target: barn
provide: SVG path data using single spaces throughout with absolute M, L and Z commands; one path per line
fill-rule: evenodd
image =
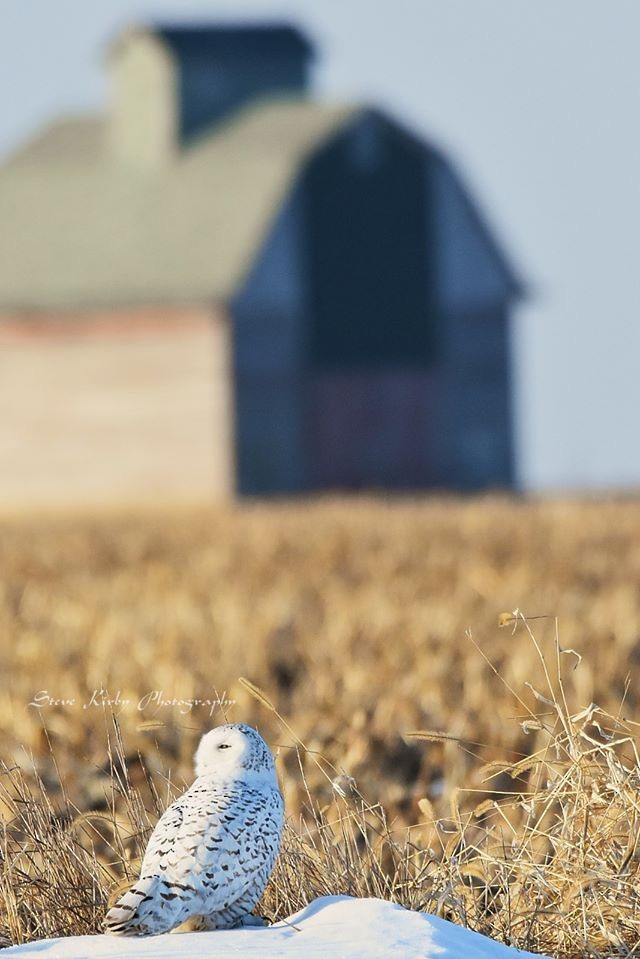
M 307 85 L 313 46 L 292 26 L 136 26 L 117 37 L 108 54 L 112 95 L 105 115 L 60 118 L 3 161 L 0 172 L 0 500 L 136 498 L 140 496 L 293 494 L 316 490 L 511 487 L 514 483 L 510 317 L 521 286 L 449 159 L 387 114 L 366 104 L 328 105 L 310 98 Z

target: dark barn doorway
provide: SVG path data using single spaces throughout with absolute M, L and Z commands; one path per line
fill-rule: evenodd
M 303 180 L 306 221 L 309 282 L 309 333 L 307 355 L 310 372 L 308 465 L 311 486 L 359 488 L 375 486 L 408 487 L 429 484 L 430 469 L 427 453 L 429 374 L 437 346 L 433 283 L 430 276 L 428 197 L 425 155 L 378 117 L 369 113 L 313 157 Z

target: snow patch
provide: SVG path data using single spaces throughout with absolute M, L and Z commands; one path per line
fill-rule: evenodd
M 349 897 L 322 897 L 293 915 L 287 920 L 265 928 L 258 927 L 197 933 L 168 934 L 138 939 L 122 938 L 103 935 L 72 937 L 38 941 L 3 950 L 3 956 L 33 956 L 39 959 L 173 959 L 217 959 L 237 956 L 264 959 L 285 959 L 289 957 L 320 959 L 333 955 L 341 959 L 489 959 L 526 959 L 532 955 L 506 946 L 435 916 L 409 911 L 398 905 L 376 899 L 357 899 Z

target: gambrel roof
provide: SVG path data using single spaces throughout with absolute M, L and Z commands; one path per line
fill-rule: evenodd
M 143 171 L 115 162 L 104 148 L 105 122 L 95 117 L 66 119 L 52 125 L 0 166 L 0 308 L 57 308 L 140 303 L 207 302 L 226 299 L 234 292 L 306 156 L 353 115 L 353 108 L 319 106 L 305 101 L 280 101 L 247 108 L 214 132 L 184 149 L 174 161 L 161 170 Z
M 258 101 L 182 149 L 174 159 L 159 169 L 140 170 L 114 158 L 106 147 L 106 120 L 96 116 L 64 119 L 47 128 L 0 165 L 0 310 L 49 310 L 116 305 L 226 302 L 238 291 L 309 156 L 367 118 L 392 126 L 409 149 L 418 149 L 431 159 L 437 188 L 436 231 L 440 272 L 449 297 L 465 297 L 465 275 L 474 276 L 468 293 L 472 300 L 506 300 L 519 291 L 519 284 L 445 158 L 378 111 L 362 106 L 328 106 L 302 99 Z

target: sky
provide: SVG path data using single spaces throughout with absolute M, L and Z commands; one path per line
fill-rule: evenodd
M 237 0 L 233 3 L 117 0 L 0 0 L 0 156 L 56 114 L 99 109 L 108 94 L 104 55 L 110 37 L 123 25 L 148 19 L 228 19 L 289 18 L 305 29 L 321 48 L 314 74 L 315 94 L 329 100 L 363 100 L 386 109 L 452 158 L 528 290 L 513 322 L 519 474 L 529 490 L 632 488 L 640 485 L 640 322 L 640 56 L 640 3 L 636 0 L 333 0 Z

